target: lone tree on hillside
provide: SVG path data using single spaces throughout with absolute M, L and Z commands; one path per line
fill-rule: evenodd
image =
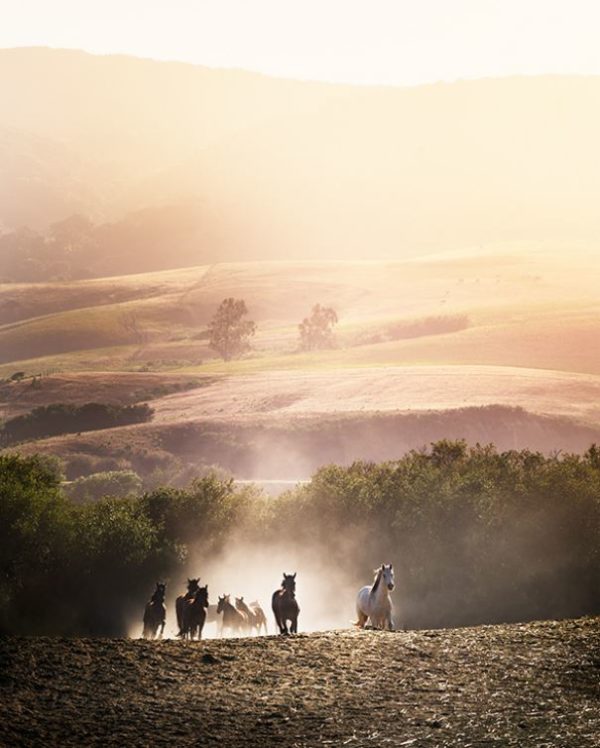
M 310 350 L 331 348 L 335 346 L 333 331 L 333 327 L 338 321 L 338 317 L 334 309 L 329 307 L 323 307 L 317 303 L 313 308 L 310 317 L 305 318 L 299 325 L 300 343 L 301 350 Z
M 248 313 L 245 301 L 240 299 L 226 298 L 219 306 L 208 328 L 209 338 L 209 345 L 218 352 L 221 357 L 226 361 L 238 356 L 250 348 L 249 339 L 256 331 L 256 324 L 252 321 L 243 319 Z

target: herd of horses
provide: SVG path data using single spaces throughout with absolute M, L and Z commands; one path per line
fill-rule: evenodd
M 182 639 L 201 639 L 203 629 L 206 623 L 216 622 L 220 635 L 247 635 L 268 633 L 267 620 L 264 612 L 258 601 L 246 603 L 243 597 L 236 597 L 234 606 L 230 594 L 219 596 L 217 605 L 209 604 L 208 585 L 200 586 L 198 577 L 187 580 L 187 592 L 177 597 L 175 606 L 178 629 L 177 636 Z M 280 634 L 297 633 L 297 625 L 300 609 L 295 597 L 296 583 L 296 574 L 284 574 L 281 587 L 272 594 L 272 608 Z M 143 638 L 149 639 L 162 638 L 166 621 L 166 607 L 165 603 L 166 585 L 157 581 L 155 591 L 145 607 L 143 621 Z
M 175 605 L 179 639 L 201 639 L 205 624 L 216 622 L 219 635 L 247 635 L 268 633 L 267 620 L 264 612 L 258 601 L 246 603 L 243 597 L 234 598 L 236 604 L 232 604 L 230 594 L 219 596 L 217 605 L 209 604 L 208 585 L 200 586 L 200 578 L 187 579 L 187 591 L 177 597 Z M 389 594 L 394 588 L 393 565 L 383 563 L 375 572 L 374 584 L 365 586 L 359 590 L 356 601 L 357 620 L 354 624 L 363 629 L 369 622 L 373 628 L 393 630 L 392 605 Z M 296 573 L 288 574 L 284 573 L 280 588 L 274 591 L 271 599 L 273 615 L 280 635 L 296 634 L 300 609 L 296 597 Z M 143 639 L 163 638 L 167 612 L 165 604 L 166 584 L 157 581 L 155 591 L 145 607 L 143 619 Z

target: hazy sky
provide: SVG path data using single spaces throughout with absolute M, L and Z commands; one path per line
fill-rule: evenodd
M 100 53 L 125 53 L 146 57 L 187 61 L 217 67 L 240 67 L 282 76 L 366 83 L 411 84 L 429 81 L 513 74 L 563 73 L 600 74 L 600 0 L 382 0 L 0 0 L 0 47 L 40 45 L 77 48 Z

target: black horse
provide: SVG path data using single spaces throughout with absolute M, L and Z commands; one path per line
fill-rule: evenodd
M 176 599 L 176 615 L 178 628 L 179 630 L 177 636 L 179 637 L 183 636 L 183 613 L 186 602 L 192 600 L 199 588 L 199 584 L 200 578 L 195 578 L 189 579 L 188 577 L 187 584 L 187 592 L 183 595 L 178 596 Z
M 300 610 L 297 602 L 295 598 L 296 579 L 296 573 L 288 575 L 284 573 L 281 588 L 273 593 L 272 600 L 272 608 L 280 634 L 297 633 L 297 621 Z M 287 624 L 288 620 L 290 623 L 289 632 Z
M 143 621 L 143 638 L 148 639 L 157 639 L 157 632 L 160 626 L 159 638 L 162 638 L 164 630 L 166 618 L 166 608 L 164 603 L 166 587 L 166 584 L 156 582 L 155 590 L 150 600 L 145 607 Z
M 185 600 L 182 613 L 182 638 L 197 639 L 202 639 L 202 632 L 206 619 L 206 609 L 209 605 L 208 594 L 208 585 L 202 587 L 198 587 L 192 599 Z

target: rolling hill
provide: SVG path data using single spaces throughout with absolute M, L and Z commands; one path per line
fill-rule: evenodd
M 39 229 L 74 212 L 84 212 L 99 221 L 117 221 L 130 212 L 180 206 L 172 220 L 174 237 L 179 223 L 189 225 L 168 252 L 149 252 L 119 233 L 119 254 L 132 257 L 126 272 L 230 260 L 403 258 L 450 248 L 514 241 L 598 241 L 600 230 L 594 196 L 599 192 L 600 154 L 595 137 L 600 125 L 600 78 L 553 76 L 474 81 L 406 88 L 358 87 L 279 80 L 245 72 L 212 70 L 190 65 L 37 48 L 0 51 L 1 132 L 0 165 L 4 178 L 0 220 L 8 229 L 24 223 Z
M 0 225 L 9 230 L 25 223 L 48 234 L 22 230 L 2 236 L 0 268 L 19 271 L 0 286 L 0 412 L 4 418 L 59 400 L 125 403 L 138 398 L 149 399 L 157 414 L 151 425 L 27 444 L 25 450 L 55 451 L 75 463 L 84 453 L 107 466 L 129 465 L 147 472 L 170 460 L 201 465 L 217 461 L 243 477 L 303 477 L 325 459 L 383 459 L 447 435 L 544 450 L 581 450 L 597 439 L 600 360 L 597 347 L 600 225 L 595 198 L 599 190 L 600 79 L 552 76 L 459 82 L 410 88 L 358 87 L 279 80 L 255 74 L 61 50 L 0 50 Z M 207 326 L 218 304 L 227 297 L 243 298 L 258 329 L 250 353 L 239 361 L 221 362 L 207 343 Z M 334 307 L 339 316 L 334 350 L 298 351 L 298 324 L 316 303 Z M 76 219 L 48 227 L 76 210 L 94 220 Z M 276 457 L 265 463 L 259 456 L 269 449 Z M 26 381 L 9 381 L 21 371 Z

